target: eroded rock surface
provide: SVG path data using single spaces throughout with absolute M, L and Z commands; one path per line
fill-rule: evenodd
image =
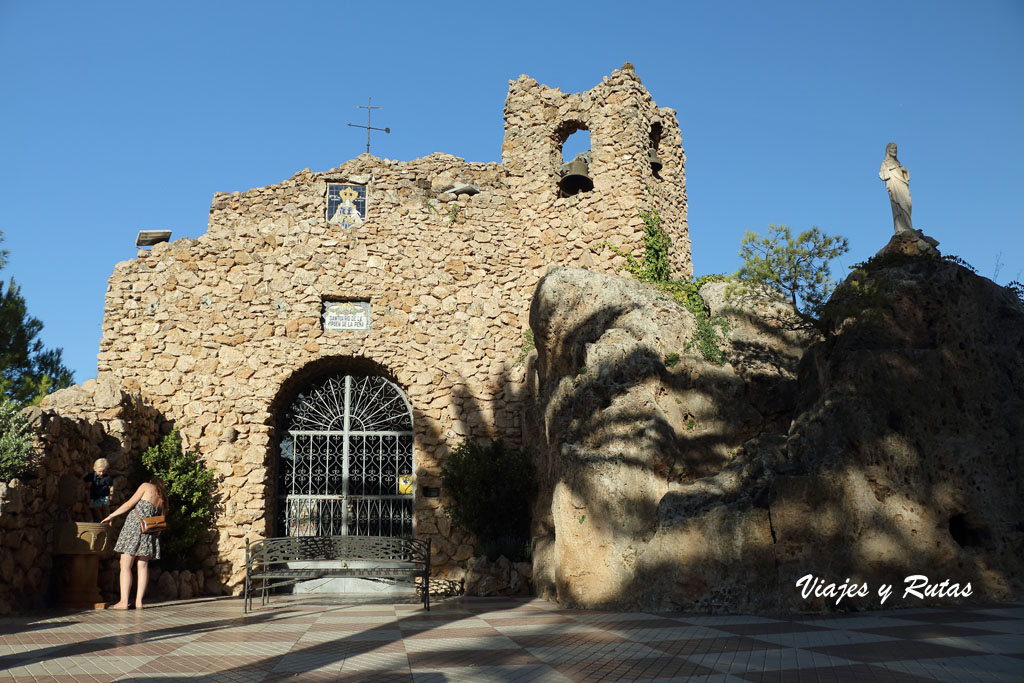
M 1004 598 L 1020 592 L 1024 568 L 1024 517 L 1022 513 L 1024 442 L 1024 305 L 1012 292 L 953 263 L 933 258 L 899 259 L 891 266 L 852 275 L 832 300 L 848 310 L 855 281 L 866 311 L 832 320 L 837 335 L 809 350 L 800 370 L 800 409 L 787 443 L 788 459 L 800 474 L 776 482 L 772 510 L 781 583 L 809 570 L 832 578 L 859 577 L 875 585 L 885 582 L 902 584 L 908 574 L 928 575 L 931 581 L 971 582 L 976 597 Z M 903 248 L 881 253 L 908 254 Z M 907 604 L 922 604 L 911 596 Z
M 702 526 L 693 538 L 670 537 L 660 530 L 661 508 L 675 501 L 691 501 L 698 488 L 719 503 L 749 464 L 735 460 L 743 444 L 760 439 L 779 442 L 790 421 L 796 387 L 794 370 L 801 352 L 794 339 L 757 325 L 753 318 L 724 306 L 720 283 L 705 288 L 713 313 L 723 312 L 731 322 L 724 346 L 727 363 L 721 366 L 705 360 L 692 345 L 698 326 L 692 315 L 654 287 L 630 279 L 574 269 L 552 269 L 539 283 L 530 314 L 538 351 L 534 391 L 539 409 L 537 430 L 544 438 L 540 469 L 541 487 L 536 516 L 534 581 L 539 594 L 569 604 L 662 607 L 652 576 L 666 577 L 687 553 L 704 553 L 707 543 Z M 770 543 L 770 529 L 763 509 L 758 521 L 750 521 Z M 683 587 L 686 594 L 702 591 Z
M 572 605 L 722 611 L 869 609 L 882 606 L 876 592 L 882 583 L 896 585 L 885 607 L 953 602 L 952 597 L 903 598 L 904 578 L 920 573 L 933 582 L 972 583 L 972 599 L 998 599 L 1020 594 L 1024 570 L 1021 467 L 1024 445 L 1024 307 L 1013 293 L 960 266 L 896 246 L 882 252 L 892 258 L 842 284 L 829 308 L 835 335 L 811 347 L 799 365 L 799 389 L 794 382 L 798 345 L 762 322 L 757 311 L 730 311 L 720 283 L 701 290 L 710 310 L 727 314 L 732 324 L 724 348 L 728 364 L 716 367 L 686 349 L 696 327 L 692 316 L 653 288 L 625 278 L 554 269 L 539 284 L 530 315 L 538 346 L 534 391 L 539 408 L 536 428 L 542 436 L 541 496 L 536 510 L 534 576 L 538 594 Z M 794 583 L 808 573 L 828 582 L 867 582 L 872 595 L 835 605 L 834 599 L 804 599 Z M 680 352 L 681 362 L 666 368 L 665 357 Z

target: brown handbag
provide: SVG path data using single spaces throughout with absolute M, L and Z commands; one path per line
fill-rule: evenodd
M 166 527 L 166 520 L 164 515 L 157 515 L 155 516 L 141 518 L 141 527 L 142 533 L 157 533 L 164 530 Z

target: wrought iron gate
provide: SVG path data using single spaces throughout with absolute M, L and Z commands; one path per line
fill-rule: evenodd
M 339 375 L 311 387 L 294 401 L 286 418 L 286 433 L 281 443 L 278 477 L 277 514 L 280 536 L 346 535 L 412 537 L 413 481 L 413 433 L 410 407 L 400 389 L 382 376 Z

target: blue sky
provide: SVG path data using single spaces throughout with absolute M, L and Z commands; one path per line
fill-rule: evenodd
M 1019 0 L 802 2 L 739 1 L 540 3 L 174 2 L 0 2 L 0 224 L 11 259 L 0 277 L 17 279 L 49 347 L 60 346 L 77 382 L 95 377 L 106 283 L 116 262 L 134 257 L 138 229 L 171 229 L 174 239 L 203 235 L 212 194 L 274 184 L 305 168 L 324 171 L 365 151 L 365 134 L 345 123 L 364 123 L 367 96 L 380 106 L 373 123 L 393 132 L 373 134 L 373 154 L 402 161 L 441 151 L 473 161 L 499 161 L 507 81 L 525 73 L 564 92 L 587 90 L 629 60 L 659 105 L 677 109 L 685 149 L 690 228 L 696 274 L 735 271 L 742 233 L 782 222 L 799 231 L 813 226 L 850 238 L 850 252 L 834 270 L 838 276 L 882 247 L 893 231 L 888 198 L 877 174 L 887 141 L 897 141 L 900 161 L 910 169 L 914 224 L 940 241 L 942 252 L 959 255 L 992 278 L 998 257 L 1003 264 L 996 281 L 1024 279 L 1024 3 Z

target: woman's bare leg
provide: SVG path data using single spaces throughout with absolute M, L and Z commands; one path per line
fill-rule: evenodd
M 120 557 L 120 573 L 119 577 L 120 589 L 120 599 L 118 603 L 111 605 L 110 609 L 118 609 L 125 610 L 129 608 L 129 604 L 128 600 L 132 582 L 132 565 L 134 557 L 126 553 L 122 553 Z
M 136 601 L 135 603 L 136 609 L 143 609 L 143 599 L 148 583 L 148 558 L 138 557 L 137 561 L 138 583 L 136 593 Z

